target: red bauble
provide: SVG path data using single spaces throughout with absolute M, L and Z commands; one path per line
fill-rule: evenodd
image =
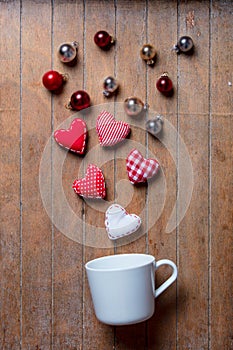
M 71 97 L 70 104 L 71 108 L 75 110 L 79 111 L 83 109 L 88 108 L 90 105 L 90 98 L 87 92 L 82 90 L 80 90 L 75 92 L 74 92 Z
M 60 89 L 63 84 L 64 80 L 62 74 L 59 73 L 59 72 L 51 70 L 51 71 L 46 72 L 43 76 L 42 81 L 45 88 L 51 91 L 54 91 Z
M 173 85 L 171 79 L 166 75 L 168 74 L 164 74 L 163 73 L 156 83 L 156 86 L 159 91 L 164 94 L 166 94 L 171 93 L 173 89 Z
M 111 35 L 110 35 L 105 31 L 99 31 L 95 34 L 94 39 L 94 41 L 97 46 L 103 49 L 109 48 L 112 43 L 113 43 L 113 39 Z

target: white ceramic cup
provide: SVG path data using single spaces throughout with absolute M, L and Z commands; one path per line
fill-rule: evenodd
M 154 299 L 158 296 L 176 280 L 177 276 L 177 267 L 173 262 L 167 259 L 160 260 L 156 262 L 153 256 L 145 254 L 116 254 L 95 259 L 88 262 L 85 266 L 93 302 L 96 316 L 101 322 L 112 325 L 127 325 L 144 321 L 151 317 L 154 312 Z M 155 286 L 155 271 L 162 265 L 168 265 L 172 267 L 172 274 L 163 284 L 156 289 Z

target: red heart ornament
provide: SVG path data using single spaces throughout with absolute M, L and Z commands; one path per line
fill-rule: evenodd
M 63 129 L 58 130 L 54 132 L 54 137 L 57 143 L 61 146 L 73 152 L 80 154 L 84 154 L 86 145 L 87 131 L 86 123 L 81 119 L 77 118 L 72 121 L 72 122 L 70 126 L 67 130 Z
M 101 146 L 112 146 L 120 142 L 126 138 L 130 131 L 130 125 L 122 121 L 116 121 L 114 117 L 110 113 L 106 111 L 102 111 L 100 115 L 97 117 L 96 128 L 99 140 Z
M 129 179 L 132 184 L 135 184 L 145 182 L 149 179 L 153 177 L 158 171 L 160 166 L 156 159 L 145 159 L 142 155 L 137 149 L 133 149 L 129 154 L 127 157 L 126 162 L 127 170 Z
M 105 198 L 106 194 L 105 183 L 104 177 L 102 171 L 96 165 L 90 164 L 87 169 L 86 172 L 85 177 L 82 179 L 78 179 L 73 182 L 73 186 L 72 186 L 75 192 L 79 195 L 86 198 Z

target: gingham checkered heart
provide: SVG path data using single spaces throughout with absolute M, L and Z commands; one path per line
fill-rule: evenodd
M 86 171 L 85 178 L 73 181 L 73 186 L 72 186 L 75 192 L 79 195 L 86 198 L 105 198 L 106 194 L 105 183 L 103 174 L 101 170 L 96 166 L 92 164 L 90 164 L 87 169 Z
M 97 117 L 96 128 L 99 140 L 101 146 L 112 146 L 120 142 L 124 139 L 126 138 L 130 131 L 130 125 L 122 121 L 116 121 L 114 117 L 110 113 L 106 111 L 102 111 L 100 115 Z
M 145 182 L 149 179 L 151 178 L 158 172 L 159 168 L 159 163 L 154 159 L 145 159 L 142 155 L 137 149 L 133 149 L 129 154 L 126 160 L 126 164 L 127 168 L 128 176 L 131 183 L 134 184 Z
M 61 146 L 69 150 L 70 151 L 80 154 L 84 154 L 86 145 L 87 131 L 86 123 L 81 119 L 77 118 L 75 118 L 72 122 L 70 126 L 67 130 L 63 129 L 58 130 L 54 132 L 54 137 L 57 143 Z

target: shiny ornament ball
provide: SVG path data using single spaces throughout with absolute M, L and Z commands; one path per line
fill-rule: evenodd
M 51 91 L 55 91 L 61 88 L 65 80 L 63 75 L 56 71 L 52 70 L 50 70 L 43 75 L 42 80 L 43 84 L 45 88 Z
M 142 101 L 139 98 L 135 97 L 128 97 L 124 102 L 124 108 L 127 115 L 132 116 L 136 116 L 140 114 L 146 107 Z
M 78 47 L 78 43 L 77 42 L 73 42 L 71 43 L 64 43 L 59 46 L 58 51 L 58 57 L 62 63 L 68 63 L 72 61 L 76 58 L 77 54 Z
M 68 108 L 79 111 L 84 109 L 90 107 L 90 98 L 87 92 L 83 90 L 78 90 L 72 94 L 70 101 L 68 105 Z
M 156 51 L 154 47 L 153 46 L 149 44 L 144 44 L 140 51 L 140 55 L 143 60 L 145 60 L 148 65 L 153 65 L 155 62 Z
M 146 130 L 154 136 L 156 136 L 161 132 L 163 125 L 163 120 L 162 116 L 158 115 L 155 119 L 148 120 L 146 123 Z
M 156 83 L 157 90 L 166 95 L 170 93 L 173 91 L 173 85 L 171 80 L 168 76 L 167 73 L 163 73 Z
M 116 92 L 119 86 L 115 78 L 114 78 L 110 76 L 106 78 L 105 79 L 103 85 L 104 90 L 103 93 L 105 97 L 109 97 L 110 96 Z
M 96 45 L 102 49 L 106 49 L 110 47 L 114 42 L 114 40 L 112 36 L 108 33 L 105 31 L 99 31 L 95 34 L 94 39 L 94 41 Z
M 194 48 L 194 44 L 192 38 L 188 36 L 182 36 L 174 47 L 173 49 L 178 53 L 190 53 L 193 48 Z

